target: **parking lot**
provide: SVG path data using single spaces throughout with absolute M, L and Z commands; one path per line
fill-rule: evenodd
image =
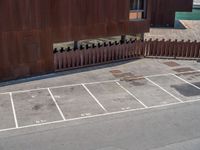
M 10 91 L 1 89 L 0 98 L 0 132 L 3 132 L 38 126 L 44 126 L 50 124 L 57 124 L 63 122 L 102 116 L 111 115 L 133 111 L 138 111 L 146 109 L 151 109 L 173 105 L 178 105 L 184 103 L 190 103 L 200 101 L 200 71 L 198 68 L 188 69 L 188 66 L 184 67 L 181 61 L 177 63 L 169 61 L 159 61 L 155 63 L 159 63 L 163 65 L 163 71 L 166 66 L 166 71 L 165 73 L 161 71 L 154 74 L 146 74 L 141 72 L 136 75 L 132 73 L 124 73 L 120 69 L 115 67 L 110 70 L 108 69 L 113 78 L 105 78 L 101 76 L 102 81 L 82 82 L 71 84 L 65 84 L 61 85 L 59 84 L 51 86 L 32 88 L 30 81 L 29 85 L 30 89 L 19 89 L 12 87 Z

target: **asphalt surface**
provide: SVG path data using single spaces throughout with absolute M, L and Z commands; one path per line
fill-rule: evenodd
M 200 67 L 199 63 L 195 61 L 173 60 L 162 60 L 142 59 L 123 63 L 118 63 L 111 65 L 106 65 L 101 68 L 97 67 L 87 68 L 82 72 L 73 72 L 65 74 L 47 76 L 39 78 L 23 80 L 17 82 L 3 83 L 0 89 L 0 150 L 82 150 L 184 150 L 199 150 L 200 144 L 200 124 Z
M 65 123 L 56 127 L 52 127 L 50 126 L 37 128 L 37 132 L 34 128 L 25 129 L 7 134 L 5 133 L 1 133 L 0 144 L 0 149 L 3 150 L 56 150 L 54 149 L 61 150 L 173 150 L 199 150 L 200 142 L 199 143 L 200 132 L 200 102 L 196 102 L 189 104 L 184 104 L 151 110 L 127 113 L 110 116 L 96 118 Z
M 151 28 L 149 33 L 146 33 L 145 35 L 145 39 L 149 39 L 151 38 L 155 40 L 156 39 L 162 40 L 163 39 L 167 40 L 172 39 L 170 40 L 175 40 L 182 41 L 180 40 L 189 41 L 187 40 L 193 41 L 198 40 L 196 41 L 200 42 L 200 20 L 178 20 L 180 21 L 176 21 L 175 28 Z

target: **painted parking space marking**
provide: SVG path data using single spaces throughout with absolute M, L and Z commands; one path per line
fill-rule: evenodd
M 58 104 L 56 101 L 56 100 L 50 89 L 48 87 L 48 91 L 52 98 L 61 116 L 63 120 L 66 120 L 65 115 L 64 117 L 63 113 Z
M 13 99 L 13 103 L 15 108 L 16 115 L 18 122 L 19 127 L 33 124 L 38 124 L 53 121 L 62 120 L 62 118 L 51 96 L 48 91 L 49 90 L 44 90 L 40 91 L 36 91 L 23 93 L 12 94 Z
M 12 110 L 14 118 L 16 128 L 20 127 L 18 125 L 18 121 L 16 115 L 15 107 L 14 104 L 13 97 L 12 93 L 8 94 L 10 95 L 11 104 L 12 106 Z
M 63 120 L 61 120 L 49 122 L 38 124 L 34 124 L 25 126 L 21 126 L 18 128 L 14 128 L 0 129 L 0 132 L 10 131 L 24 129 L 33 127 L 37 127 L 41 126 L 50 125 L 61 123 L 75 121 L 86 119 L 88 119 L 100 117 L 109 116 L 114 115 L 121 114 L 129 112 L 133 112 L 137 111 L 148 110 L 150 111 L 151 110 L 162 108 L 167 108 L 167 107 L 179 105 L 184 104 L 188 104 L 198 102 L 200 102 L 200 99 L 196 99 L 198 100 L 193 100 L 189 101 L 179 102 L 167 104 L 161 105 L 153 106 L 146 108 L 141 108 L 125 110 L 113 112 L 104 113 L 95 115 L 80 117 L 74 118 Z
M 0 129 L 17 127 L 17 123 L 16 125 L 15 122 L 13 114 L 12 103 L 10 97 L 10 95 L 8 94 L 4 94 L 6 95 L 0 95 Z
M 188 81 L 187 81 L 184 79 L 174 74 L 172 74 L 172 75 L 186 83 L 189 84 L 194 87 L 200 90 L 200 87 L 197 86 L 193 84 Z
M 92 93 L 86 86 L 87 85 L 82 84 L 82 85 L 85 89 L 97 103 L 106 113 L 107 111 L 105 108 L 99 101 Z
M 7 94 L 9 94 L 11 91 L 13 94 L 20 93 L 28 92 L 37 91 L 44 90 L 48 90 L 48 88 L 53 89 L 59 88 L 66 87 L 76 86 L 84 84 L 84 85 L 93 84 L 106 83 L 110 83 L 118 81 L 121 81 L 119 80 L 108 80 L 104 81 L 92 82 L 81 83 L 73 84 L 65 85 L 57 86 L 53 86 L 42 88 L 31 89 L 25 90 L 10 91 L 8 92 L 1 92 L 0 95 Z M 136 77 L 135 80 L 140 79 L 154 77 L 169 76 L 173 74 L 171 73 L 167 73 L 165 74 L 161 74 L 149 75 L 141 77 Z M 176 73 L 176 75 L 183 74 L 191 73 L 200 72 L 200 70 L 196 70 L 192 71 L 189 71 Z
M 177 100 L 173 97 L 161 89 L 157 86 L 153 84 L 149 81 L 146 79 L 139 79 L 139 80 L 121 81 L 120 82 L 121 86 L 122 85 L 132 93 L 134 93 L 135 96 L 147 106 L 149 107 L 152 106 L 166 104 L 177 102 Z
M 200 72 L 199 70 L 194 71 L 182 72 L 176 74 L 160 74 L 141 77 L 136 78 L 135 80 L 147 80 L 160 89 L 175 99 L 175 97 L 177 98 L 175 102 L 173 101 L 169 101 L 170 99 L 165 97 L 167 102 L 160 103 L 159 101 L 155 102 L 155 105 L 150 105 L 134 92 L 122 84 L 122 81 L 118 80 L 101 81 L 68 85 L 26 90 L 16 91 L 12 92 L 0 93 L 0 111 L 5 112 L 1 108 L 1 102 L 5 99 L 1 96 L 6 95 L 11 97 L 5 102 L 9 102 L 10 111 L 11 115 L 6 118 L 11 118 L 12 125 L 5 121 L 2 122 L 5 126 L 1 127 L 1 122 L 0 124 L 0 132 L 9 131 L 34 127 L 59 123 L 92 118 L 119 114 L 129 112 L 153 109 L 172 106 L 174 105 L 191 103 L 196 102 L 200 102 L 200 97 L 196 96 L 191 96 L 190 100 L 184 101 L 178 96 L 171 91 L 171 86 L 170 81 L 168 86 L 157 83 L 154 79 L 167 78 L 172 77 L 172 80 L 178 80 L 183 83 L 187 86 L 190 86 L 189 91 L 191 87 L 200 90 L 191 84 L 197 85 L 193 83 L 190 84 L 184 81 L 189 81 L 182 77 L 183 74 L 192 74 L 196 72 Z M 106 98 L 109 94 L 110 100 L 102 100 L 95 94 L 99 95 L 98 90 L 100 84 L 103 88 L 103 92 L 108 91 L 105 96 Z M 94 96 L 99 102 L 108 112 L 105 112 L 95 100 Z M 40 105 L 44 105 L 46 109 L 40 110 Z M 197 76 L 193 81 L 198 80 L 200 76 Z M 118 103 L 113 105 L 113 100 Z M 36 109 L 37 114 L 31 109 Z M 65 118 L 63 118 L 60 112 L 62 112 Z M 176 76 L 181 76 L 182 79 L 178 78 Z M 97 87 L 96 92 L 92 91 Z M 164 97 L 157 96 L 161 99 Z M 132 104 L 133 101 L 138 103 Z M 70 89 L 74 89 L 73 93 Z M 76 89 L 77 86 L 81 89 Z M 145 91 L 149 87 L 146 87 Z M 183 90 L 189 90 L 187 88 Z M 120 99 L 115 99 L 117 97 Z M 71 110 L 67 108 L 72 108 Z M 76 113 L 74 116 L 74 111 Z M 50 108 L 50 106 L 54 106 Z M 1 119 L 1 113 L 0 116 Z
M 145 79 L 152 83 L 153 84 L 158 87 L 165 92 L 180 102 L 184 102 L 182 100 L 171 93 L 169 92 L 164 88 L 155 82 L 150 79 L 146 77 Z
M 65 87 L 53 89 L 51 89 L 51 91 L 55 98 L 66 119 L 69 119 L 84 116 L 94 115 L 98 114 L 105 113 L 105 112 L 91 96 L 85 89 L 83 86 L 79 85 L 77 86 L 69 87 Z
M 54 89 L 67 87 L 80 86 L 83 84 L 85 85 L 92 84 L 104 83 L 108 83 L 118 81 L 120 80 L 107 80 L 105 81 L 90 82 L 83 83 L 71 84 L 67 85 L 55 86 L 46 87 L 42 88 L 38 88 L 25 90 L 19 90 L 7 92 L 1 92 L 0 95 L 9 94 L 10 92 L 14 94 L 21 93 L 31 92 L 36 91 L 44 90 L 48 90 L 48 88 L 50 89 Z
M 181 101 L 186 101 L 194 99 L 199 99 L 200 97 L 200 90 L 195 87 L 192 85 L 180 79 L 173 75 L 168 75 L 170 76 L 162 76 L 158 78 L 152 77 L 148 80 L 150 80 L 159 86 L 164 89 L 169 93 L 170 93 L 175 97 L 178 99 L 183 100 Z
M 194 86 L 195 87 L 199 89 L 200 87 L 200 72 L 196 72 L 194 73 L 188 73 L 176 74 L 177 77 L 179 77 L 185 81 L 183 82 L 188 82 Z
M 145 107 L 143 108 L 145 108 L 149 107 L 147 106 L 140 100 L 127 89 L 118 82 L 115 82 L 124 90 L 135 99 L 142 105 Z M 130 107 L 126 107 L 128 108 L 124 108 L 126 109 L 130 109 Z
M 141 104 L 133 97 L 125 91 L 118 85 L 114 82 L 115 83 L 105 83 L 93 84 L 87 85 L 87 87 L 106 109 L 109 112 L 123 110 L 121 109 L 128 108 L 132 109 L 135 108 L 140 108 L 144 106 Z

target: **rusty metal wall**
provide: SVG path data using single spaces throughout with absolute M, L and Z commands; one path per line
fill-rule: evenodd
M 152 11 L 151 26 L 167 26 L 172 27 L 174 26 L 175 18 L 175 12 L 178 11 L 192 11 L 193 4 L 193 0 L 153 0 L 152 3 Z
M 129 22 L 129 0 L 57 0 L 52 1 L 52 30 L 53 38 L 54 42 L 58 42 L 74 40 L 78 40 L 91 38 L 95 38 L 105 36 L 109 36 L 127 34 L 134 34 L 148 32 L 149 30 L 149 22 L 150 16 L 148 16 L 148 20 L 135 21 Z M 149 4 L 148 10 L 150 13 L 151 0 L 148 0 Z
M 150 12 L 148 15 L 148 19 L 139 21 L 130 22 L 128 18 L 129 14 L 129 0 L 0 0 L 0 61 L 1 59 L 0 68 L 0 80 L 16 79 L 16 78 L 40 74 L 54 71 L 53 60 L 53 43 L 60 42 L 93 38 L 105 36 L 128 34 L 134 34 L 147 32 L 149 30 L 150 18 Z M 150 4 L 151 0 L 147 0 L 149 1 L 148 13 L 150 10 Z
M 0 80 L 5 80 L 12 79 L 49 72 L 53 70 L 53 64 L 52 60 L 53 58 L 52 49 L 52 45 L 53 41 L 52 38 L 52 34 L 50 25 L 51 21 L 50 14 L 51 16 L 51 5 L 49 4 L 49 0 L 0 0 L 0 61 L 1 59 L 0 68 Z

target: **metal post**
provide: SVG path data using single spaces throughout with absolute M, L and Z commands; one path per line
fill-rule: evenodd
M 78 41 L 74 41 L 74 49 L 78 49 L 79 48 L 79 44 Z
M 120 39 L 121 44 L 125 43 L 126 39 L 126 35 L 121 35 L 121 41 Z
M 141 36 L 141 40 L 144 41 L 144 33 L 142 33 Z

